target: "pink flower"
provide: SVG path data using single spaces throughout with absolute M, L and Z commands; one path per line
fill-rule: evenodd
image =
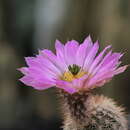
M 104 50 L 97 55 L 97 53 L 99 49 L 99 44 L 97 40 L 94 44 L 91 40 L 90 36 L 88 36 L 84 41 L 83 43 L 79 45 L 79 44 L 76 40 L 68 41 L 64 46 L 60 41 L 56 40 L 55 46 L 56 50 L 56 54 L 55 54 L 51 51 L 46 49 L 42 50 L 40 50 L 38 55 L 35 56 L 37 57 L 26 57 L 25 59 L 28 66 L 29 67 L 24 67 L 19 69 L 24 75 L 20 80 L 20 81 L 29 86 L 31 86 L 35 88 L 35 89 L 42 90 L 55 86 L 59 88 L 63 89 L 69 93 L 74 93 L 80 91 L 87 91 L 94 88 L 102 86 L 107 82 L 111 80 L 113 76 L 118 74 L 124 72 L 127 67 L 127 65 L 120 67 L 119 66 L 121 63 L 120 58 L 124 55 L 120 53 L 114 53 L 110 50 L 111 46 L 107 46 Z

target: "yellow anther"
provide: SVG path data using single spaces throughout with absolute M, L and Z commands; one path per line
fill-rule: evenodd
M 74 78 L 73 74 L 72 73 L 68 71 L 69 72 L 65 72 L 63 75 L 62 79 L 66 81 L 70 81 L 69 82 L 73 80 Z
M 83 71 L 80 71 L 76 76 L 75 74 L 75 78 L 79 78 L 85 75 L 87 73 Z
M 62 78 L 61 79 L 69 82 L 73 81 L 73 80 L 81 77 L 85 75 L 87 73 L 83 71 L 81 71 L 76 75 L 74 75 L 69 71 L 64 73 Z

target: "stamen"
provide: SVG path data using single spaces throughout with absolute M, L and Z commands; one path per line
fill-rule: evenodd
M 68 67 L 69 71 L 64 72 L 63 76 L 60 78 L 63 80 L 70 82 L 75 79 L 79 78 L 85 75 L 87 73 L 83 71 L 80 71 L 81 67 L 77 66 L 79 65 L 74 64 L 71 66 L 70 64 Z

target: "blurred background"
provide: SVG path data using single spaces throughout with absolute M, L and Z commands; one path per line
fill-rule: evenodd
M 62 125 L 62 121 L 58 105 L 58 100 L 56 96 L 56 91 L 52 88 L 45 91 L 38 91 L 26 86 L 17 80 L 23 75 L 15 69 L 20 67 L 25 66 L 24 57 L 28 56 L 32 56 L 38 53 L 38 49 L 46 48 L 54 50 L 54 44 L 56 39 L 58 39 L 64 43 L 68 40 L 74 39 L 81 42 L 90 34 L 94 42 L 97 38 L 100 41 L 101 49 L 107 45 L 112 44 L 114 51 L 125 52 L 123 59 L 123 64 L 130 64 L 130 0 L 62 0 L 0 0 L 0 129 L 6 128 L 8 130 L 12 129 L 16 130 L 21 128 L 31 130 L 61 130 L 60 126 Z M 126 111 L 130 113 L 130 69 L 120 75 L 116 76 L 113 80 L 104 87 L 100 89 L 99 93 L 103 93 L 105 95 L 113 98 L 120 104 L 126 107 Z

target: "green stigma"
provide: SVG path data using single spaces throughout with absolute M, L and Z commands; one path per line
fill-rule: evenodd
M 82 67 L 77 66 L 79 65 L 74 64 L 71 66 L 70 64 L 68 67 L 69 71 L 74 75 L 77 75 L 81 68 Z

